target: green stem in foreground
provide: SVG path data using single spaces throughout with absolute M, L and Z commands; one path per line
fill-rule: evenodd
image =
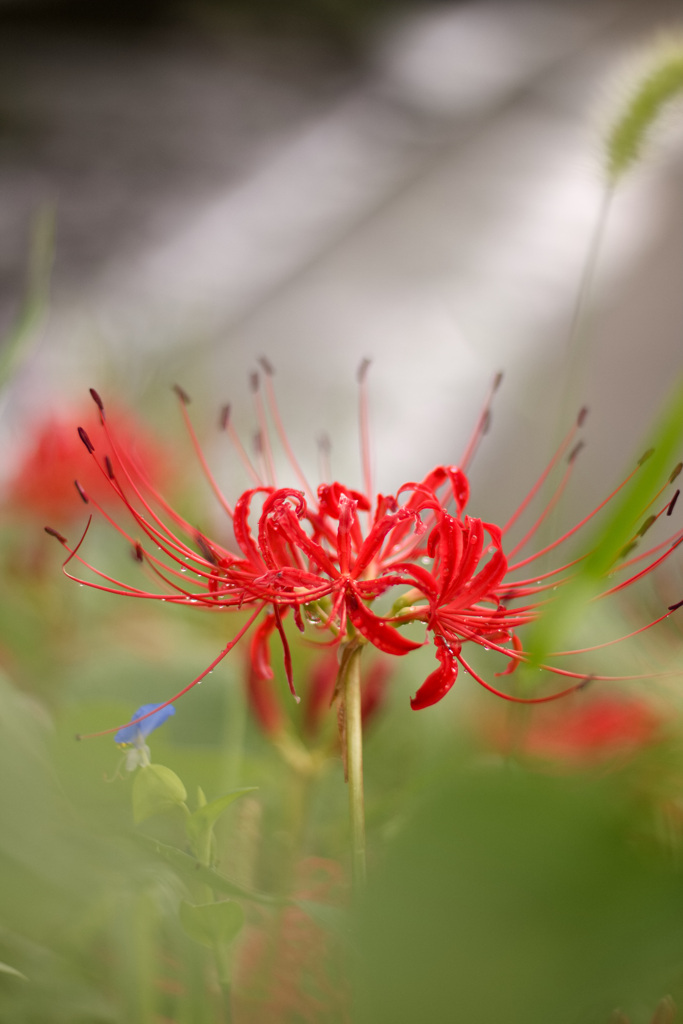
M 366 879 L 366 858 L 363 769 L 360 658 L 362 647 L 358 646 L 349 654 L 345 669 L 343 685 L 345 758 L 349 793 L 349 803 L 351 830 L 353 877 L 354 887 L 358 892 L 363 886 Z

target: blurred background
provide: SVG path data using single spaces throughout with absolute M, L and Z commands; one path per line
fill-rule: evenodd
M 260 2 L 4 3 L 0 8 L 3 76 L 0 85 L 0 325 L 13 322 L 25 287 L 32 221 L 46 206 L 54 212 L 56 239 L 50 305 L 5 402 L 2 437 L 10 464 L 33 417 L 117 375 L 117 394 L 132 404 L 159 398 L 175 378 L 215 407 L 234 397 L 261 354 L 275 365 L 285 415 L 302 458 L 316 459 L 312 435 L 320 430 L 346 435 L 345 420 L 355 418 L 355 369 L 363 357 L 372 358 L 373 427 L 381 483 L 387 488 L 421 473 L 427 463 L 456 459 L 493 373 L 503 369 L 508 377 L 498 405 L 507 431 L 534 466 L 546 439 L 538 424 L 555 413 L 564 382 L 563 361 L 580 274 L 604 192 L 600 134 L 639 66 L 638 50 L 681 21 L 678 3 L 617 1 L 427 3 L 302 0 L 284 5 Z M 584 402 L 592 406 L 595 467 L 632 455 L 679 362 L 683 314 L 679 284 L 682 137 L 679 119 L 670 125 L 665 144 L 622 187 L 612 210 L 597 279 L 588 353 L 563 414 L 568 420 Z M 497 444 L 498 456 L 482 452 L 495 476 L 511 453 Z M 355 451 L 339 450 L 346 473 L 355 467 Z
M 579 407 L 588 404 L 587 446 L 555 523 L 570 525 L 620 480 L 640 451 L 683 361 L 683 118 L 672 116 L 612 201 L 579 347 L 567 352 L 579 285 L 605 196 L 603 133 L 641 66 L 641 53 L 662 31 L 683 29 L 679 0 L 614 0 L 421 2 L 417 0 L 159 0 L 2 2 L 0 6 L 0 435 L 3 496 L 0 608 L 0 1018 L 15 1024 L 188 1021 L 346 1021 L 349 1010 L 339 972 L 346 932 L 332 914 L 274 916 L 282 933 L 322 950 L 323 962 L 282 968 L 300 982 L 286 1008 L 253 996 L 252 976 L 272 964 L 262 903 L 243 893 L 250 933 L 232 965 L 242 995 L 229 1010 L 220 1000 L 215 965 L 178 923 L 178 901 L 207 897 L 179 860 L 160 864 L 132 826 L 130 776 L 110 738 L 76 745 L 72 734 L 125 722 L 142 702 L 164 700 L 202 670 L 226 641 L 224 621 L 93 593 L 61 578 L 57 545 L 41 531 L 45 523 L 78 537 L 85 513 L 71 481 L 88 473 L 74 427 L 94 417 L 86 389 L 94 385 L 115 412 L 120 436 L 153 470 L 154 478 L 207 533 L 225 528 L 194 461 L 170 388 L 177 381 L 191 394 L 193 419 L 230 498 L 240 486 L 216 428 L 225 401 L 246 440 L 255 427 L 247 379 L 263 356 L 271 362 L 287 432 L 305 470 L 317 479 L 318 438 L 330 435 L 334 476 L 359 486 L 357 367 L 367 357 L 376 487 L 389 493 L 440 463 L 458 461 L 495 373 L 506 374 L 472 472 L 472 514 L 504 520 L 527 491 Z M 677 680 L 619 689 L 623 703 L 568 703 L 560 714 L 508 715 L 466 680 L 436 709 L 414 715 L 407 699 L 432 666 L 432 651 L 396 668 L 367 737 L 368 823 L 377 881 L 356 935 L 366 958 L 355 966 L 359 1021 L 414 1020 L 429 1006 L 432 1020 L 450 1021 L 455 999 L 469 1024 L 607 1024 L 611 1010 L 626 1007 L 613 1024 L 647 1024 L 666 991 L 683 1003 L 683 917 L 678 870 L 683 842 L 683 750 Z M 237 785 L 262 788 L 220 822 L 217 865 L 249 890 L 290 893 L 335 914 L 348 902 L 345 803 L 333 721 L 314 740 L 335 753 L 314 785 L 289 763 L 245 705 L 243 656 L 236 653 L 150 742 L 154 759 L 183 778 L 194 810 L 198 785 L 213 799 Z M 660 583 L 589 623 L 609 637 L 634 629 L 683 596 L 680 564 L 671 559 Z M 672 618 L 667 627 L 598 662 L 609 671 L 651 671 L 680 664 L 680 630 Z M 106 528 L 89 536 L 92 561 L 119 568 L 130 555 Z M 190 854 L 180 817 L 142 825 L 145 835 Z M 313 687 L 313 659 L 299 654 L 297 676 Z M 293 737 L 307 739 L 283 695 L 282 707 Z

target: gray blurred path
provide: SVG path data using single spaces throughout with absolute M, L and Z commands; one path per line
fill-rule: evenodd
M 61 376 L 69 389 L 91 382 L 111 359 L 126 371 L 149 353 L 160 382 L 179 369 L 208 387 L 215 402 L 239 390 L 257 355 L 265 353 L 277 364 L 285 409 L 310 446 L 311 424 L 343 421 L 353 402 L 353 369 L 365 354 L 376 360 L 373 397 L 379 447 L 386 477 L 417 475 L 426 458 L 458 458 L 445 438 L 462 436 L 491 374 L 502 365 L 513 382 L 502 407 L 517 417 L 532 461 L 538 423 L 559 399 L 558 363 L 581 265 L 602 192 L 593 111 L 608 73 L 627 51 L 674 17 L 677 6 L 666 2 L 498 3 L 490 2 L 430 7 L 378 38 L 360 81 L 349 81 L 348 69 L 322 64 L 280 65 L 217 52 L 209 55 L 170 41 L 163 50 L 101 53 L 89 66 L 82 53 L 45 59 L 35 52 L 23 101 L 30 116 L 62 125 L 45 151 L 38 180 L 19 174 L 23 148 L 0 179 L 0 216 L 13 226 L 57 169 L 62 188 L 59 263 L 54 309 L 42 343 L 24 374 L 24 405 L 47 400 Z M 602 275 L 601 347 L 596 352 L 588 393 L 605 423 L 619 421 L 623 444 L 635 443 L 680 359 L 683 313 L 674 274 L 681 257 L 681 134 L 669 153 L 629 183 L 615 206 Z M 637 361 L 638 400 L 624 407 Z M 638 311 L 656 309 L 644 325 Z M 611 314 L 609 294 L 620 296 Z

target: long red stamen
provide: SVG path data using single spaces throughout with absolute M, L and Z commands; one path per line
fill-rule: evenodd
M 196 592 L 186 592 L 186 596 L 180 597 L 149 592 L 125 583 L 99 570 L 88 562 L 78 553 L 92 522 L 91 516 L 79 542 L 72 550 L 64 538 L 61 542 L 69 554 L 62 567 L 65 576 L 75 582 L 93 589 L 122 596 L 128 596 L 142 599 L 184 604 L 188 602 L 202 604 L 206 607 L 211 607 L 213 602 L 208 600 L 206 596 Z M 105 580 L 114 586 L 108 587 L 79 577 L 67 571 L 66 567 L 73 558 L 98 578 Z M 240 605 L 244 603 L 244 597 L 235 598 L 234 605 Z M 223 606 L 227 606 L 230 602 L 223 600 Z M 145 557 L 149 559 L 149 553 L 144 553 Z M 166 580 L 169 586 L 174 586 L 171 582 Z
M 527 532 L 515 546 L 511 550 L 507 552 L 507 557 L 511 559 L 526 545 L 537 532 L 540 527 L 557 504 L 565 490 L 573 469 L 575 459 L 571 459 L 558 485 L 543 511 Z
M 103 414 L 101 421 L 104 432 L 121 467 L 125 477 L 132 490 L 144 509 L 163 532 L 171 540 L 175 540 L 173 533 L 153 509 L 138 486 L 136 476 L 170 516 L 174 522 L 189 533 L 193 533 L 193 527 L 173 510 L 169 504 L 161 497 L 141 469 L 135 465 L 133 473 L 128 466 L 128 460 L 123 452 L 119 447 L 106 419 Z M 97 458 L 93 455 L 94 460 L 98 468 L 118 495 L 123 499 L 126 506 L 138 522 L 145 522 L 125 496 L 120 483 L 115 476 L 109 458 L 105 457 L 105 466 L 101 465 Z M 186 394 L 179 389 L 188 401 Z
M 283 646 L 285 670 L 287 681 L 292 695 L 299 704 L 300 698 L 297 694 L 294 686 L 291 654 L 288 641 L 283 626 L 281 613 L 277 604 L 273 604 L 273 610 L 275 625 L 279 634 Z
M 232 422 L 230 405 L 227 404 L 222 407 L 220 418 L 220 425 L 222 430 L 227 433 L 230 440 L 233 445 L 242 464 L 250 478 L 257 487 L 261 487 L 265 486 L 265 480 L 259 475 L 247 453 Z
M 491 409 L 494 396 L 502 382 L 503 374 L 500 372 L 495 375 L 486 398 L 481 412 L 460 462 L 460 467 L 466 471 L 482 439 L 490 428 L 491 414 Z
M 650 557 L 664 548 L 675 544 L 680 541 L 683 536 L 683 530 L 680 530 L 671 535 L 663 541 L 641 553 L 615 566 L 612 573 L 622 572 L 638 562 Z
M 371 453 L 369 431 L 369 417 L 367 387 L 367 374 L 371 361 L 365 357 L 360 364 L 357 375 L 357 379 L 359 386 L 359 410 L 360 428 L 361 456 L 364 492 L 370 502 L 373 502 L 373 491 L 372 474 Z M 368 514 L 371 523 L 371 510 Z
M 670 548 L 646 567 L 628 579 L 600 594 L 597 599 L 601 599 L 610 595 L 621 591 L 632 585 L 640 579 L 651 572 L 667 558 L 671 555 L 671 554 L 683 541 L 683 537 L 672 544 Z
M 264 384 L 269 411 L 277 433 L 286 455 L 295 474 L 301 483 L 305 492 L 311 500 L 315 500 L 315 493 L 309 484 L 295 456 L 288 439 L 280 413 L 272 380 L 274 373 L 273 366 L 262 357 L 259 361 L 264 371 Z M 323 475 L 322 479 L 329 479 L 329 475 Z
M 585 687 L 589 678 L 594 678 L 596 677 L 576 676 L 582 679 L 580 683 L 548 696 L 533 698 L 525 698 L 514 696 L 498 689 L 490 684 L 481 677 L 461 655 L 456 655 L 457 660 L 470 675 L 484 688 L 495 695 L 509 702 L 520 704 L 539 704 L 551 702 L 557 700 Z
M 103 518 L 113 526 L 115 530 L 129 542 L 136 552 L 140 549 L 151 569 L 171 587 L 183 594 L 190 600 L 196 599 L 198 604 L 205 600 L 202 594 L 185 590 L 166 578 L 155 566 L 156 564 L 166 571 L 181 578 L 181 572 L 188 570 L 199 576 L 198 586 L 203 578 L 208 581 L 213 577 L 214 571 L 209 563 L 195 554 L 192 550 L 175 539 L 173 545 L 162 535 L 148 526 L 143 518 L 131 507 L 119 485 L 112 479 L 112 485 L 123 502 L 130 510 L 138 524 L 149 537 L 156 542 L 165 555 L 182 567 L 180 571 L 174 570 L 149 552 L 144 551 L 137 541 L 107 513 L 95 499 L 89 498 L 90 502 Z M 96 569 L 81 557 L 77 556 L 78 561 L 100 578 L 126 590 L 105 588 L 66 573 L 68 577 L 95 589 L 102 589 L 114 593 L 128 593 L 132 595 L 149 599 L 174 600 L 161 595 L 153 595 L 123 583 Z M 205 571 L 204 566 L 210 571 Z
M 163 552 L 167 556 L 180 565 L 192 570 L 200 576 L 210 578 L 213 574 L 214 570 L 210 562 L 195 552 L 177 538 L 155 514 L 154 520 L 159 522 L 164 532 L 158 530 L 148 522 L 135 508 L 130 502 L 120 486 L 117 482 L 112 481 L 117 493 L 139 527 Z M 101 515 L 123 536 L 132 544 L 136 543 L 134 538 L 126 531 L 96 502 L 91 498 L 91 502 Z M 225 556 L 229 553 L 221 551 L 221 555 Z M 148 553 L 149 558 L 155 557 Z
M 227 515 L 232 519 L 234 514 L 234 510 L 223 494 L 207 462 L 187 409 L 187 394 L 176 386 L 175 390 L 180 399 L 180 406 L 183 419 L 194 449 L 207 479 L 214 493 Z
M 263 457 L 266 481 L 272 486 L 276 487 L 275 467 L 269 434 L 268 425 L 260 389 L 260 376 L 256 372 L 251 375 L 251 387 L 259 426 L 258 439 L 258 453 Z
M 556 657 L 574 655 L 593 651 L 607 647 L 631 638 L 644 632 L 650 629 L 671 616 L 681 605 L 681 603 L 672 607 L 665 613 L 642 627 L 620 637 L 598 644 L 592 646 L 574 650 L 570 650 L 554 652 L 549 656 Z
M 518 587 L 524 587 L 530 585 L 557 575 L 573 567 L 583 561 L 588 557 L 588 553 L 578 557 L 571 561 L 537 576 L 531 577 L 517 581 L 504 582 L 499 585 L 498 592 L 501 593 L 507 590 L 513 590 L 516 592 Z
M 321 434 L 318 438 L 318 445 L 319 473 L 321 480 L 332 480 L 331 463 L 331 442 L 328 434 Z
M 253 614 L 235 636 L 212 662 L 194 680 L 168 700 L 158 705 L 150 712 L 122 725 L 93 733 L 85 734 L 78 734 L 76 738 L 80 740 L 96 738 L 114 733 L 125 727 L 135 725 L 168 706 L 173 704 L 195 686 L 201 683 L 203 679 L 215 669 L 244 635 L 264 609 L 265 605 L 261 605 Z
M 584 526 L 608 504 L 638 472 L 642 463 L 642 459 L 622 482 L 590 513 L 572 528 L 556 540 L 533 554 L 511 566 L 508 566 L 508 571 L 512 572 L 532 562 L 562 544 L 577 532 Z
M 580 412 L 578 418 L 562 441 L 549 462 L 521 504 L 501 529 L 504 536 L 520 517 L 534 498 L 547 479 L 549 475 L 572 443 L 578 430 L 585 421 L 587 411 L 584 407 Z M 575 460 L 571 458 L 570 465 Z
M 654 504 L 661 495 L 677 478 L 683 468 L 683 463 L 678 463 L 671 472 L 667 480 L 644 507 L 639 514 L 642 515 Z M 677 496 L 676 494 L 672 500 L 674 504 Z

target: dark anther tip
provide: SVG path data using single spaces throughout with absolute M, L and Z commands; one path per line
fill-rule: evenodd
M 274 376 L 274 368 L 271 362 L 265 357 L 259 357 L 258 362 L 261 367 L 266 375 L 271 377 Z
M 679 462 L 674 468 L 670 474 L 668 482 L 671 483 L 677 478 L 683 468 L 683 463 Z
M 202 554 L 206 560 L 215 566 L 219 565 L 218 564 L 217 558 L 215 553 L 206 539 L 202 534 L 196 532 L 195 539 L 197 544 Z
M 618 557 L 623 558 L 627 557 L 637 546 L 637 541 L 633 540 L 626 545 L 621 551 Z
M 641 466 L 651 457 L 654 452 L 655 448 L 650 448 L 641 456 L 637 463 L 638 466 Z
M 231 410 L 231 404 L 227 404 L 222 407 L 219 418 L 219 425 L 222 430 L 227 430 L 230 422 Z
M 189 405 L 191 402 L 190 396 L 188 394 L 181 386 L 177 384 L 173 384 L 172 387 L 173 390 L 177 396 L 184 405 Z
M 57 539 L 61 543 L 66 543 L 66 538 L 57 530 L 49 526 L 45 526 L 44 531 L 49 535 Z
M 93 400 L 97 406 L 100 412 L 103 421 L 105 417 L 104 406 L 100 396 L 94 388 L 90 388 L 89 391 L 91 396 Z
M 594 675 L 587 675 L 581 682 L 578 687 L 579 690 L 583 690 L 586 688 L 594 681 L 595 677 Z
M 668 609 L 671 613 L 672 612 L 683 606 L 683 600 L 680 601 L 669 606 L 668 605 Z
M 74 480 L 74 485 L 80 497 L 85 504 L 89 504 L 89 499 L 86 493 L 81 485 L 78 480 Z
M 672 514 L 680 494 L 680 489 L 677 489 L 672 498 L 667 509 L 667 516 L 671 516 Z
M 357 379 L 358 383 L 362 384 L 365 380 L 369 368 L 371 364 L 371 360 L 367 357 L 362 359 L 357 371 Z
M 580 452 L 585 446 L 585 442 L 580 440 L 574 447 L 570 453 L 567 460 L 570 465 L 576 458 Z
M 482 436 L 487 434 L 490 428 L 492 417 L 491 411 L 487 409 L 482 420 L 481 431 Z
M 82 738 L 83 740 L 82 734 L 75 734 L 74 739 L 77 741 L 82 741 Z
M 85 446 L 90 454 L 94 453 L 95 449 L 87 433 L 84 428 L 78 426 L 78 433 L 80 438 L 82 442 Z
M 329 455 L 331 451 L 332 445 L 329 435 L 325 433 L 322 433 L 318 436 L 317 441 L 318 447 L 321 452 Z
M 144 553 L 142 545 L 140 542 L 135 542 L 132 553 L 134 558 L 137 562 L 142 563 L 144 559 Z
M 657 515 L 649 515 L 646 519 L 637 532 L 637 536 L 642 537 L 650 528 L 657 519 Z
M 262 455 L 264 448 L 263 435 L 260 430 L 255 432 L 254 437 L 254 450 L 257 455 Z
M 589 411 L 587 406 L 583 406 L 580 410 L 577 419 L 577 426 L 582 427 L 587 417 Z
M 504 378 L 504 372 L 500 371 L 496 373 L 493 382 L 493 392 L 497 391 L 501 384 Z
M 253 393 L 257 392 L 259 388 L 260 380 L 258 372 L 255 371 L 250 374 L 249 379 L 250 383 L 250 387 Z
M 107 455 L 104 460 L 106 471 L 109 478 L 113 480 L 115 477 L 113 466 L 110 457 Z

